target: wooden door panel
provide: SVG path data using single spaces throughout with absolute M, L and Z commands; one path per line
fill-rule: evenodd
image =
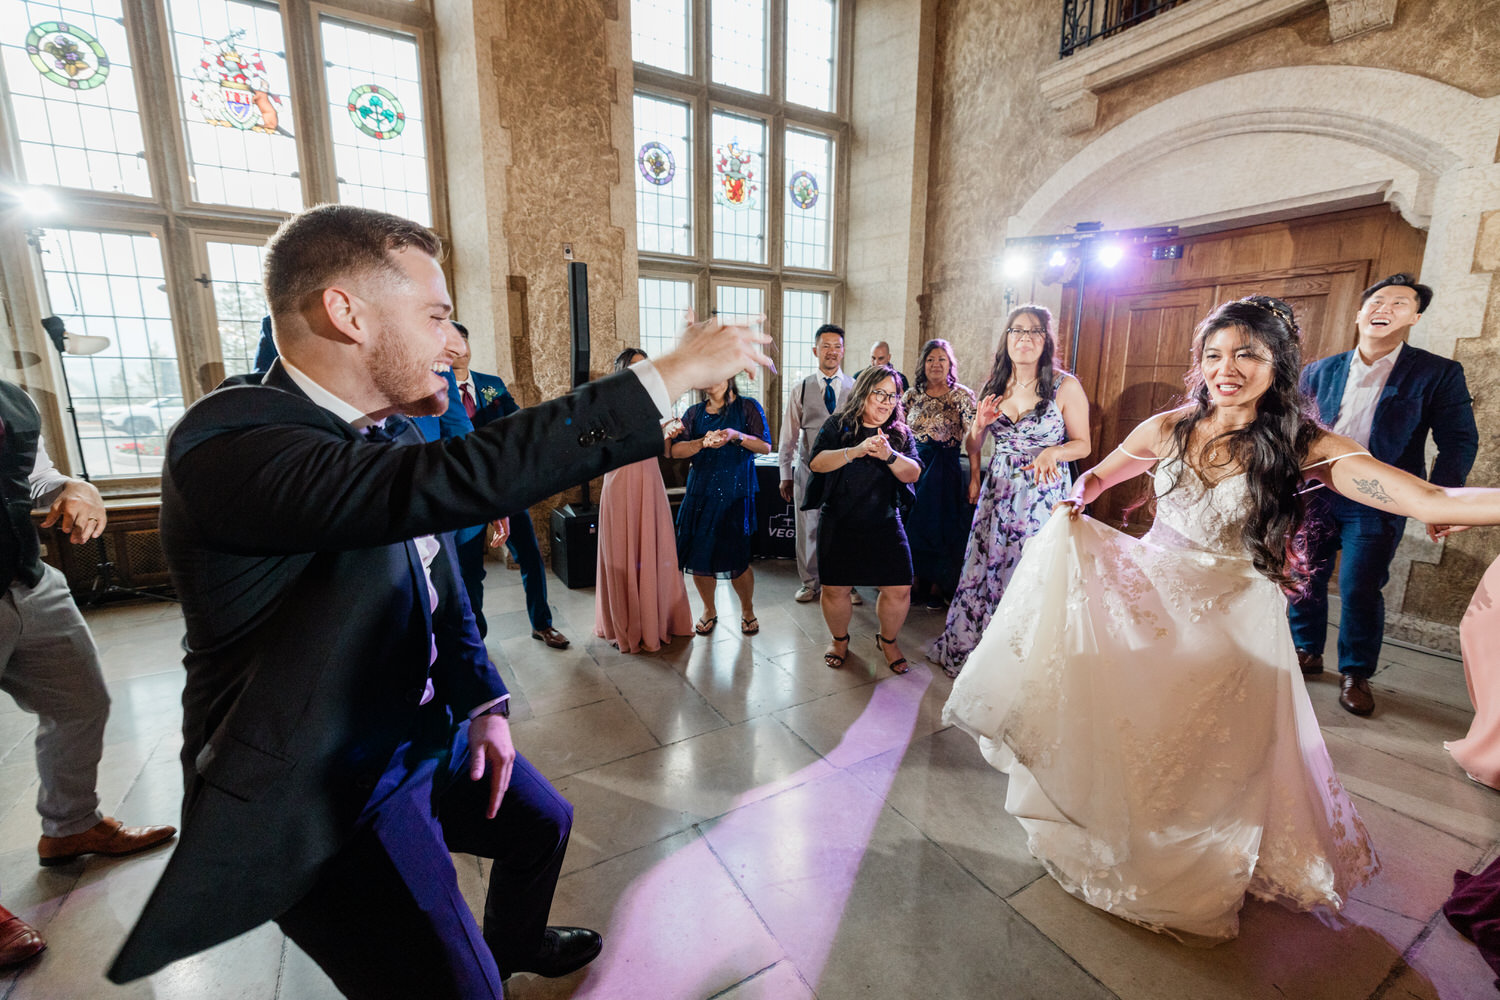
M 1284 300 L 1291 305 L 1302 336 L 1304 364 L 1351 348 L 1354 340 L 1354 319 L 1361 290 L 1368 286 L 1371 261 L 1363 260 L 1348 263 L 1320 273 L 1260 278 L 1220 286 L 1221 302 L 1253 294 L 1271 295 Z

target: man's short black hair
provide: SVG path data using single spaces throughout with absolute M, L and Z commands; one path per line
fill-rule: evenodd
M 456 320 L 451 320 L 451 322 L 454 327 L 466 341 L 469 339 L 469 331 L 464 325 Z
M 814 336 L 814 344 L 815 346 L 823 333 L 833 333 L 839 336 L 841 343 L 845 341 L 845 332 L 843 328 L 835 324 L 829 323 L 825 323 L 816 330 Z
M 1412 288 L 1416 293 L 1418 300 L 1418 314 L 1424 313 L 1432 300 L 1433 296 L 1433 291 L 1430 287 L 1420 283 L 1411 275 L 1404 273 L 1397 273 L 1379 281 L 1363 291 L 1360 301 L 1361 305 L 1377 291 L 1388 286 L 1402 286 Z

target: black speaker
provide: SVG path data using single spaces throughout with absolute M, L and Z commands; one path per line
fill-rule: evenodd
M 596 508 L 575 509 L 571 504 L 552 510 L 550 522 L 551 534 L 551 560 L 553 571 L 569 589 L 593 586 L 596 581 L 596 568 L 598 533 Z
M 587 267 L 585 263 L 576 261 L 568 263 L 568 293 L 571 340 L 571 358 L 572 388 L 577 388 L 590 380 L 590 334 Z

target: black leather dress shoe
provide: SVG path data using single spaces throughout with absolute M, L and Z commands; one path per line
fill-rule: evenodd
M 548 927 L 545 932 L 544 944 L 536 956 L 529 960 L 523 960 L 515 969 L 501 970 L 503 979 L 508 979 L 514 972 L 525 972 L 551 978 L 561 977 L 581 969 L 599 955 L 602 949 L 602 937 L 597 932 L 585 928 L 569 927 Z
M 1373 712 L 1375 705 L 1372 693 L 1367 678 L 1343 673 L 1341 681 L 1341 694 L 1338 702 L 1344 709 L 1358 716 L 1368 716 Z

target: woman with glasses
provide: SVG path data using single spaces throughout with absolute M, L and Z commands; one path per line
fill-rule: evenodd
M 878 591 L 876 610 L 880 630 L 874 638 L 892 672 L 903 674 L 910 668 L 896 641 L 909 609 L 913 562 L 902 518 L 915 500 L 912 486 L 922 474 L 911 432 L 903 422 L 896 371 L 889 366 L 871 366 L 863 370 L 846 398 L 824 424 L 814 442 L 809 467 L 812 474 L 803 507 L 821 507 L 817 541 L 817 556 L 822 586 L 821 607 L 832 638 L 824 660 L 829 667 L 840 668 L 849 655 L 852 586 L 874 585 Z
M 621 652 L 656 651 L 674 637 L 692 635 L 693 620 L 678 561 L 670 507 L 657 458 L 653 457 L 606 473 L 599 499 L 595 634 L 617 646 Z M 616 373 L 647 357 L 645 351 L 629 347 L 614 360 Z
M 757 490 L 754 456 L 771 452 L 768 427 L 763 409 L 755 399 L 742 397 L 734 379 L 711 386 L 682 417 L 683 430 L 669 447 L 670 457 L 690 459 L 691 465 L 677 523 L 677 552 L 682 569 L 692 576 L 705 610 L 693 629 L 699 636 L 711 633 L 717 624 L 715 591 L 717 579 L 729 579 L 740 603 L 742 634 L 755 635 L 760 629 L 753 607 L 754 576 L 750 567 L 752 538 L 756 527 L 755 494 Z
M 964 443 L 970 462 L 969 502 L 977 504 L 957 588 L 948 612 L 944 631 L 928 654 L 951 677 L 956 677 L 987 626 L 1009 580 L 1026 540 L 1037 533 L 1072 485 L 1067 463 L 1085 457 L 1091 450 L 1088 417 L 1088 401 L 1076 377 L 1053 367 L 1055 348 L 1050 310 L 1030 303 L 1010 312 L 992 369 Z M 981 488 L 980 451 L 987 436 L 994 442 L 987 483 Z
M 926 597 L 928 609 L 940 610 L 950 601 L 957 587 L 973 512 L 958 454 L 966 432 L 977 411 L 973 390 L 959 383 L 954 352 L 947 340 L 935 339 L 924 344 L 913 388 L 906 392 L 902 401 L 905 419 L 915 439 L 922 473 L 915 487 L 916 503 L 907 524 L 915 575 L 915 599 Z

